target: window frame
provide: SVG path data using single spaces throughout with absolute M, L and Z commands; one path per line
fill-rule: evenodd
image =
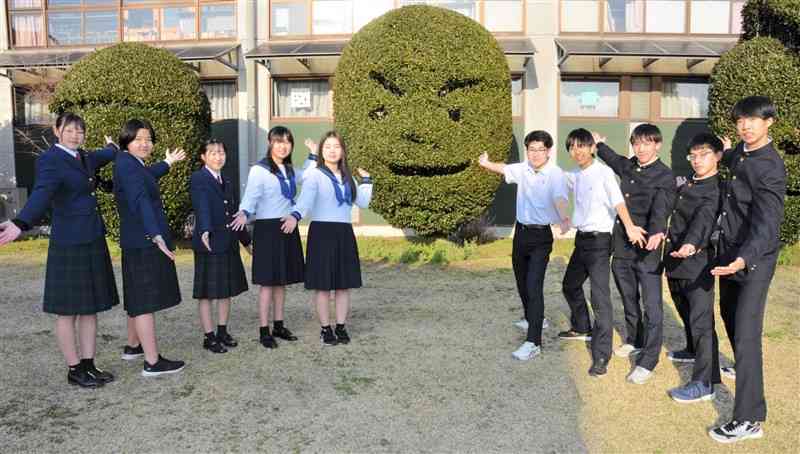
M 11 49 L 19 49 L 68 48 L 86 46 L 107 46 L 123 42 L 166 43 L 194 43 L 207 42 L 234 41 L 238 39 L 238 25 L 239 9 L 237 0 L 162 0 L 151 2 L 144 1 L 139 4 L 125 4 L 126 0 L 114 0 L 113 4 L 99 5 L 86 5 L 84 0 L 77 6 L 49 6 L 47 0 L 41 0 L 40 7 L 26 8 L 11 8 L 11 2 L 7 1 L 7 19 L 8 41 Z M 203 6 L 232 5 L 234 14 L 233 21 L 234 35 L 227 37 L 202 38 L 201 23 L 201 15 Z M 189 7 L 194 8 L 195 38 L 162 40 L 163 12 L 165 8 L 180 8 Z M 51 13 L 61 13 L 64 12 L 80 13 L 81 21 L 81 39 L 80 43 L 60 45 L 50 43 L 49 32 L 49 17 Z M 125 12 L 138 9 L 150 9 L 155 11 L 158 16 L 158 27 L 156 31 L 157 39 L 142 41 L 126 41 L 125 36 Z M 14 34 L 12 28 L 12 16 L 17 13 L 38 14 L 43 22 L 44 43 L 40 46 L 18 46 L 14 44 Z M 86 21 L 85 14 L 89 12 L 115 12 L 117 16 L 117 39 L 111 42 L 99 43 L 86 43 Z
M 333 75 L 321 74 L 313 74 L 309 75 L 301 74 L 295 75 L 282 75 L 278 77 L 271 77 L 269 81 L 270 83 L 268 97 L 269 118 L 271 122 L 318 122 L 323 121 L 328 122 L 332 122 L 335 117 L 333 82 Z M 275 110 L 276 106 L 275 99 L 276 84 L 280 81 L 301 81 L 304 80 L 324 80 L 328 82 L 329 109 L 328 116 L 279 116 L 275 115 Z
M 557 110 L 559 119 L 572 120 L 603 120 L 616 121 L 625 118 L 625 111 L 624 107 L 625 95 L 623 80 L 623 75 L 608 75 L 588 74 L 584 75 L 576 74 L 565 74 L 560 77 L 557 92 L 558 98 Z M 586 116 L 562 115 L 561 102 L 563 89 L 561 85 L 565 82 L 574 82 L 605 82 L 616 81 L 618 84 L 618 92 L 617 113 L 613 116 Z
M 564 31 L 565 20 L 564 17 L 564 5 L 571 0 L 558 0 L 558 34 L 564 36 L 585 35 L 619 37 L 671 36 L 684 36 L 718 38 L 731 37 L 739 37 L 740 33 L 733 33 L 733 26 L 732 21 L 734 13 L 734 4 L 737 0 L 726 0 L 729 5 L 729 13 L 727 27 L 728 33 L 691 33 L 691 18 L 692 13 L 691 2 L 697 0 L 683 0 L 685 5 L 685 14 L 683 22 L 683 32 L 677 33 L 672 33 L 648 32 L 646 27 L 647 17 L 647 4 L 649 0 L 643 0 L 644 4 L 643 9 L 643 23 L 641 32 L 622 32 L 606 31 L 606 0 L 596 0 L 598 5 L 597 32 L 588 32 Z
M 658 111 L 653 111 L 652 102 L 651 105 L 651 114 L 657 121 L 684 121 L 688 120 L 695 121 L 707 121 L 709 117 L 666 117 L 662 116 L 662 100 L 664 95 L 664 91 L 663 87 L 665 82 L 701 83 L 704 83 L 710 87 L 710 82 L 709 77 L 677 76 L 663 76 L 659 78 L 657 96 L 658 94 Z M 651 81 L 651 91 L 653 87 L 653 85 Z

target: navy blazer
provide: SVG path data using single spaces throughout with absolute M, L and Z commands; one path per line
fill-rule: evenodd
M 149 166 L 145 166 L 135 157 L 127 152 L 119 152 L 116 158 L 114 168 L 114 194 L 120 218 L 120 245 L 122 249 L 137 249 L 153 247 L 152 238 L 160 234 L 169 248 L 173 250 L 173 246 L 157 180 L 169 172 L 170 167 L 165 161 Z
M 55 244 L 64 245 L 88 244 L 105 234 L 105 226 L 99 212 L 95 193 L 97 184 L 95 171 L 114 160 L 117 153 L 117 147 L 113 144 L 95 152 L 78 151 L 81 157 L 80 162 L 58 146 L 53 145 L 37 158 L 35 185 L 30 197 L 16 219 L 24 227 L 29 228 L 42 218 L 48 210 L 52 208 L 50 241 Z
M 201 253 L 210 253 L 202 243 L 201 237 L 204 232 L 209 232 L 209 243 L 211 247 L 211 254 L 217 254 L 238 250 L 237 240 L 246 246 L 250 244 L 250 238 L 246 230 L 235 232 L 228 226 L 234 218 L 239 202 L 235 195 L 233 186 L 229 180 L 223 176 L 223 185 L 218 182 L 205 166 L 199 170 L 193 173 L 190 180 L 190 193 L 195 216 L 195 222 L 192 239 L 193 251 Z

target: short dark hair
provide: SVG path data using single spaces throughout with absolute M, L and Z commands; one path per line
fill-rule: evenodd
M 716 135 L 707 132 L 703 132 L 692 137 L 687 148 L 687 153 L 693 149 L 708 146 L 716 153 L 720 153 L 724 151 L 724 146 L 721 140 Z
M 551 136 L 548 132 L 541 130 L 535 130 L 526 135 L 524 139 L 524 143 L 526 150 L 530 143 L 535 142 L 542 142 L 546 148 L 550 149 L 553 145 L 553 140 Z
M 291 145 L 288 156 L 284 160 L 283 164 L 286 168 L 287 176 L 291 173 L 293 174 L 292 159 L 292 155 L 294 144 L 294 139 L 290 130 L 283 126 L 278 125 L 271 128 L 268 133 L 267 142 L 267 154 L 266 158 L 272 173 L 277 174 L 279 170 L 278 166 L 274 161 L 271 155 L 272 143 L 272 139 L 283 138 L 288 140 Z
M 204 155 L 208 150 L 210 146 L 218 145 L 222 147 L 223 151 L 223 152 L 227 153 L 227 150 L 224 143 L 220 139 L 214 138 L 210 138 L 204 142 L 204 146 L 202 148 L 200 152 L 200 155 Z
M 630 138 L 630 142 L 632 146 L 637 141 L 642 141 L 660 143 L 663 141 L 663 137 L 659 128 L 652 124 L 644 123 L 637 126 L 632 132 Z
M 58 115 L 56 120 L 55 127 L 58 130 L 70 125 L 76 125 L 84 131 L 86 130 L 86 125 L 84 120 L 78 115 L 74 113 L 69 111 L 65 111 Z
M 136 119 L 128 120 L 123 127 L 119 137 L 119 145 L 121 150 L 126 150 L 129 144 L 134 141 L 139 130 L 146 129 L 150 132 L 151 140 L 155 145 L 157 140 L 155 132 L 151 124 L 146 120 Z
M 732 120 L 736 121 L 741 118 L 748 117 L 755 117 L 763 119 L 773 118 L 773 119 L 777 117 L 777 109 L 770 98 L 763 96 L 750 96 L 740 99 L 734 106 L 731 113 Z
M 595 145 L 595 142 L 591 132 L 583 128 L 578 128 L 571 131 L 568 135 L 566 139 L 566 149 L 568 153 L 573 146 L 591 146 Z

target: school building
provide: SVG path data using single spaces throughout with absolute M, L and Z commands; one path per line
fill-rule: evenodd
M 495 35 L 506 55 L 511 74 L 512 108 L 516 140 L 510 161 L 523 159 L 522 140 L 526 131 L 543 128 L 554 135 L 560 166 L 572 167 L 562 142 L 571 128 L 584 127 L 600 131 L 617 150 L 625 150 L 630 129 L 645 121 L 658 125 L 664 134 L 663 160 L 685 171 L 684 148 L 689 136 L 706 127 L 708 77 L 719 56 L 735 44 L 740 33 L 740 13 L 745 0 L 199 0 L 6 0 L 0 19 L 0 219 L 14 216 L 33 185 L 35 153 L 53 120 L 47 109 L 47 94 L 69 66 L 94 49 L 124 41 L 140 41 L 169 50 L 198 73 L 212 106 L 213 134 L 222 137 L 234 153 L 225 171 L 243 187 L 250 165 L 265 155 L 267 130 L 277 124 L 288 126 L 295 133 L 297 161 L 307 153 L 302 144 L 306 137 L 315 139 L 333 126 L 335 114 L 331 79 L 342 51 L 353 34 L 366 23 L 392 9 L 411 4 L 429 4 L 458 11 L 480 23 Z M 497 226 L 508 226 L 514 223 L 514 187 L 502 184 L 490 212 Z M 363 209 L 356 218 L 361 226 L 384 226 L 373 231 L 390 231 L 378 215 Z

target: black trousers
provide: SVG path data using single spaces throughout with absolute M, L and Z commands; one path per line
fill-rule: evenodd
M 768 290 L 773 274 L 768 272 L 768 278 L 742 282 L 724 278 L 720 278 L 720 311 L 729 338 L 734 351 L 736 374 L 736 387 L 733 419 L 740 421 L 765 421 L 767 410 L 763 380 L 762 342 L 763 322 Z
M 611 354 L 612 340 L 613 316 L 610 295 L 610 267 L 611 233 L 584 234 L 578 231 L 575 241 L 575 246 L 563 278 L 562 291 L 571 311 L 571 324 L 574 331 L 585 333 L 592 332 L 591 350 L 594 359 L 600 358 L 609 359 Z M 588 277 L 590 281 L 592 309 L 594 313 L 594 327 L 592 328 L 586 300 L 582 286 Z
M 526 340 L 541 347 L 542 327 L 544 312 L 544 294 L 543 289 L 545 274 L 553 244 L 552 230 L 548 227 L 540 229 L 526 228 L 518 223 L 515 228 L 512 251 L 512 263 L 518 291 L 523 306 L 525 317 L 529 325 Z
M 710 276 L 698 280 L 678 279 L 668 279 L 668 286 L 674 303 L 684 324 L 684 328 L 687 335 L 687 348 L 695 353 L 695 359 L 691 381 L 701 381 L 705 383 L 718 384 L 720 381 L 718 340 L 715 329 L 714 316 L 714 278 Z M 705 269 L 702 273 L 709 273 Z
M 663 339 L 663 310 L 661 274 L 647 271 L 645 265 L 640 261 L 629 259 L 621 259 L 615 257 L 612 261 L 612 269 L 615 282 L 622 299 L 626 323 L 626 343 L 642 349 L 636 358 L 636 365 L 652 371 L 658 363 Z M 641 297 L 641 306 L 639 302 Z

